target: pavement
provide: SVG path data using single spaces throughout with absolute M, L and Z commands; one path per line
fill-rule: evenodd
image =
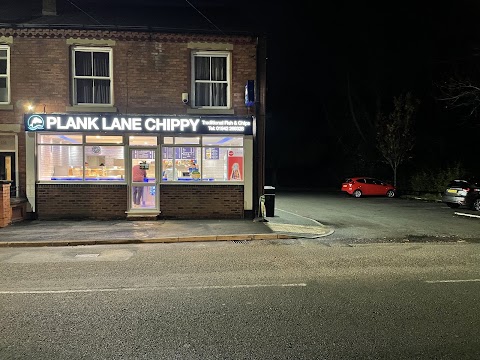
M 48 220 L 27 220 L 15 222 L 8 226 L 0 229 L 0 247 L 72 246 L 104 244 L 161 243 L 216 241 L 240 241 L 309 238 L 316 238 L 330 235 L 335 231 L 332 227 L 323 225 L 317 221 L 284 211 L 276 209 L 274 216 L 262 218 L 248 219 L 233 219 L 217 220 L 213 219 L 191 220 L 150 220 L 146 221 L 118 220 L 109 221 L 101 220 L 62 220 L 56 221 Z

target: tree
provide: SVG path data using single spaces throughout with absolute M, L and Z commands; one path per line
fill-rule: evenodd
M 409 158 L 411 150 L 413 149 L 415 140 L 413 134 L 413 126 L 414 116 L 419 104 L 419 100 L 413 98 L 411 93 L 406 93 L 393 98 L 393 109 L 388 116 L 380 112 L 377 117 L 376 128 L 376 145 L 384 160 L 393 169 L 393 180 L 395 187 L 397 184 L 397 170 L 400 164 Z
M 451 77 L 450 79 L 442 84 L 437 86 L 442 94 L 437 99 L 444 102 L 447 108 L 458 110 L 462 113 L 466 115 L 466 118 L 471 117 L 477 118 L 476 116 L 480 109 L 480 86 L 470 79 L 469 78 Z

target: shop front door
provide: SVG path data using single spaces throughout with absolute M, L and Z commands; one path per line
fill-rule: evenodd
M 157 161 L 158 157 L 156 148 L 136 148 L 134 149 L 130 149 L 130 154 L 129 199 L 129 208 L 130 212 L 158 212 L 159 208 L 158 188 L 157 179 Z

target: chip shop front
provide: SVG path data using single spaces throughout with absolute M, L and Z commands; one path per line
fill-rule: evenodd
M 244 218 L 252 215 L 253 207 L 253 117 L 222 116 L 121 115 L 76 114 L 24 114 L 26 136 L 26 160 L 27 196 L 38 219 L 90 219 L 215 218 Z

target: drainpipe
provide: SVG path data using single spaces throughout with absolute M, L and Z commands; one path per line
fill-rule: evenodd
M 254 170 L 254 182 L 256 185 L 253 190 L 254 199 L 253 204 L 257 204 L 257 200 L 263 195 L 265 183 L 265 147 L 266 115 L 266 72 L 267 46 L 266 35 L 264 34 L 257 38 L 257 84 L 258 94 L 256 110 L 256 123 L 254 137 L 254 148 L 256 163 L 256 167 Z M 256 208 L 254 213 L 258 214 L 260 209 Z

